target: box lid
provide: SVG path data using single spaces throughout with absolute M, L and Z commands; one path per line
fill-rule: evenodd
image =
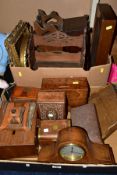
M 111 135 L 117 128 L 117 95 L 112 85 L 111 84 L 107 86 L 103 89 L 99 91 L 99 92 L 92 96 L 91 97 L 89 101 L 90 103 L 94 103 L 96 106 L 96 108 L 97 112 L 100 125 L 100 127 L 103 140 L 104 139 Z

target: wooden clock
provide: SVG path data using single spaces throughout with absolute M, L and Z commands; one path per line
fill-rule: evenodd
M 87 163 L 94 164 L 113 164 L 115 163 L 112 151 L 109 145 L 104 144 L 100 144 L 94 143 L 90 141 L 88 136 L 85 130 L 79 127 L 70 127 L 62 129 L 60 132 L 59 132 L 57 142 L 50 145 L 42 147 L 39 153 L 38 160 L 41 162 L 60 163 L 64 163 L 81 164 L 85 163 L 86 165 Z

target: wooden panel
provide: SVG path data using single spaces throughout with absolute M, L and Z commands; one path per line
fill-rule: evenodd
M 95 104 L 96 106 L 96 108 L 98 116 L 100 127 L 103 140 L 104 139 L 106 138 L 114 132 L 117 128 L 117 95 L 112 85 L 110 85 L 106 87 L 101 90 L 96 94 L 91 97 L 90 102 Z
M 86 104 L 79 107 L 73 108 L 71 110 L 71 114 L 72 126 L 78 126 L 84 128 L 87 132 L 91 141 L 96 143 L 100 143 L 104 142 L 102 141 L 99 123 L 96 112 L 95 105 L 93 104 Z

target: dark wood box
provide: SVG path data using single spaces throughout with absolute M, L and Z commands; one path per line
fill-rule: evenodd
M 87 103 L 88 99 L 89 91 L 89 85 L 87 79 L 88 78 L 82 77 L 75 77 L 73 78 L 43 78 L 42 81 L 42 90 L 57 91 L 64 91 L 66 94 L 68 102 L 68 104 L 70 107 L 74 107 L 82 105 Z
M 108 60 L 108 56 L 111 52 L 111 50 L 114 38 L 114 34 L 116 27 L 117 20 L 116 15 L 113 10 L 111 6 L 108 4 L 100 4 L 100 2 L 97 6 L 95 17 L 95 22 L 93 31 L 92 36 L 91 53 L 91 66 L 102 65 L 107 64 Z
M 37 100 L 39 112 L 39 118 L 42 119 L 56 120 L 57 119 L 63 119 L 67 118 L 67 108 L 66 97 L 64 92 L 57 92 L 53 91 L 55 92 L 44 91 L 40 91 L 38 94 L 38 98 Z

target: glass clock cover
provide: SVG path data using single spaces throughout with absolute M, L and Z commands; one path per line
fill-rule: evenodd
M 61 148 L 60 151 L 60 156 L 64 159 L 70 161 L 76 161 L 80 160 L 84 157 L 85 153 L 85 150 L 81 147 L 79 145 L 73 144 L 67 144 Z

